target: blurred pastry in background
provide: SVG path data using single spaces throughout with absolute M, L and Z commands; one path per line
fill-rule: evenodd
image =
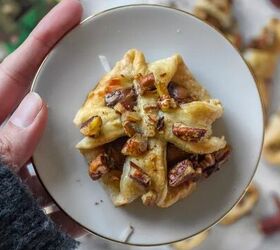
M 259 192 L 255 184 L 252 183 L 249 187 L 242 199 L 239 202 L 223 219 L 220 223 L 220 224 L 225 225 L 233 224 L 234 223 L 252 211 L 259 199 Z
M 262 99 L 265 110 L 265 113 L 267 113 L 269 107 L 270 99 L 270 91 L 272 79 L 276 68 L 280 53 L 280 19 L 271 19 L 267 25 L 265 26 L 260 34 L 250 42 L 245 50 L 243 55 L 245 59 L 251 67 L 256 77 L 257 82 L 258 86 Z
M 194 11 L 193 11 L 196 16 L 210 24 L 215 27 L 223 33 L 236 47 L 240 49 L 242 45 L 242 41 L 241 36 L 238 29 L 237 23 L 233 16 L 232 10 L 233 4 L 233 0 L 197 0 L 195 4 Z
M 189 239 L 177 242 L 172 244 L 171 247 L 176 250 L 190 250 L 198 246 L 204 241 L 205 241 L 208 236 L 209 232 L 209 230 L 207 230 Z
M 270 119 L 267 126 L 265 135 L 263 151 L 263 154 L 266 160 L 271 164 L 280 166 L 280 110 L 279 112 L 273 115 Z

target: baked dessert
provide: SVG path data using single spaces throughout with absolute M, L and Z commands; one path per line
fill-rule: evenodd
M 200 244 L 206 240 L 209 234 L 209 230 L 207 230 L 189 239 L 178 242 L 171 245 L 173 249 L 178 250 L 190 250 L 195 248 L 200 245 Z
M 257 203 L 259 199 L 259 192 L 255 184 L 251 183 L 248 189 L 243 197 L 239 202 L 223 219 L 220 223 L 220 224 L 225 225 L 233 224 L 234 223 L 249 213 L 250 213 Z
M 242 41 L 240 33 L 238 29 L 237 23 L 233 16 L 233 12 L 232 8 L 233 6 L 233 0 L 196 0 L 194 10 L 194 14 L 201 19 L 205 21 L 215 27 L 225 35 L 232 43 L 236 48 L 240 49 L 242 45 Z
M 142 52 L 134 49 L 128 51 L 112 70 L 103 77 L 95 89 L 91 91 L 82 107 L 76 115 L 74 122 L 79 128 L 84 137 L 76 146 L 89 162 L 89 174 L 93 180 L 100 180 L 104 184 L 110 195 L 115 206 L 121 206 L 132 202 L 140 197 L 145 205 L 150 206 L 168 207 L 187 196 L 194 190 L 200 180 L 207 178 L 220 168 L 220 167 L 228 158 L 230 150 L 224 137 L 219 138 L 212 135 L 212 123 L 223 115 L 223 108 L 219 100 L 211 98 L 207 91 L 197 82 L 185 64 L 181 56 L 177 54 L 168 58 L 151 63 L 147 63 Z
M 270 98 L 270 87 L 280 53 L 280 20 L 276 19 L 272 19 L 263 29 L 261 33 L 249 43 L 243 54 L 245 59 L 251 67 L 256 77 L 257 82 L 258 86 L 263 102 L 266 114 L 269 106 Z
M 271 164 L 280 166 L 280 112 L 278 112 L 271 117 L 269 121 L 265 132 L 265 136 L 263 150 L 263 154 L 266 160 Z

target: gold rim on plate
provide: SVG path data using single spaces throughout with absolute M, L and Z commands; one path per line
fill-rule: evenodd
M 156 244 L 135 244 L 127 242 L 124 242 L 101 235 L 88 228 L 79 222 L 74 219 L 71 215 L 64 210 L 52 196 L 42 181 L 40 176 L 37 170 L 36 165 L 32 157 L 32 163 L 34 167 L 37 176 L 41 183 L 56 205 L 73 220 L 86 231 L 92 234 L 100 237 L 106 240 L 109 240 L 113 242 L 125 244 L 125 245 L 149 247 L 156 246 L 160 246 L 174 243 L 180 241 L 186 240 L 191 238 L 205 231 L 210 229 L 221 221 L 235 206 L 243 197 L 245 194 L 254 177 L 258 167 L 260 161 L 264 139 L 264 128 L 265 124 L 264 115 L 264 106 L 263 101 L 261 97 L 259 88 L 257 84 L 257 80 L 255 75 L 251 67 L 246 61 L 243 57 L 240 52 L 230 41 L 222 32 L 212 25 L 206 22 L 193 14 L 183 10 L 161 5 L 153 4 L 131 4 L 112 8 L 102 11 L 96 14 L 91 15 L 82 21 L 77 27 L 84 25 L 88 23 L 93 19 L 97 17 L 117 9 L 122 9 L 134 7 L 152 7 L 163 8 L 171 10 L 176 12 L 180 12 L 192 17 L 202 22 L 218 32 L 223 38 L 227 40 L 239 55 L 249 70 L 252 76 L 260 98 L 262 112 L 263 122 L 263 130 L 262 137 L 261 146 L 256 166 L 252 175 L 244 191 L 230 209 L 225 213 L 217 220 L 202 230 L 196 233 L 184 238 L 178 240 Z M 49 57 L 49 53 L 40 66 L 36 74 L 32 83 L 30 92 L 35 91 L 36 86 L 38 77 L 41 72 L 44 65 Z

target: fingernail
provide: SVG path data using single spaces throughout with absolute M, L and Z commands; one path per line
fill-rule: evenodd
M 41 98 L 37 93 L 33 92 L 30 93 L 26 95 L 26 96 L 21 103 L 12 116 L 11 115 L 10 122 L 12 123 L 16 126 L 22 128 L 26 128 L 31 125 L 40 111 L 42 107 L 43 103 Z

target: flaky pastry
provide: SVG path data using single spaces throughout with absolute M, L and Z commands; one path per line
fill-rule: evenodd
M 84 137 L 77 145 L 77 149 L 84 155 L 89 164 L 89 174 L 93 180 L 101 180 L 108 191 L 115 206 L 120 206 L 130 203 L 139 198 L 148 206 L 168 207 L 187 196 L 194 190 L 200 180 L 207 178 L 214 172 L 219 170 L 221 164 L 225 162 L 229 155 L 229 149 L 224 137 L 216 137 L 212 135 L 212 123 L 223 115 L 223 107 L 219 100 L 211 98 L 207 91 L 197 82 L 185 64 L 181 56 L 177 54 L 168 58 L 151 63 L 147 63 L 142 52 L 132 49 L 127 52 L 122 60 L 118 62 L 113 69 L 102 78 L 95 89 L 91 91 L 82 107 L 76 115 L 74 122 L 79 128 Z

